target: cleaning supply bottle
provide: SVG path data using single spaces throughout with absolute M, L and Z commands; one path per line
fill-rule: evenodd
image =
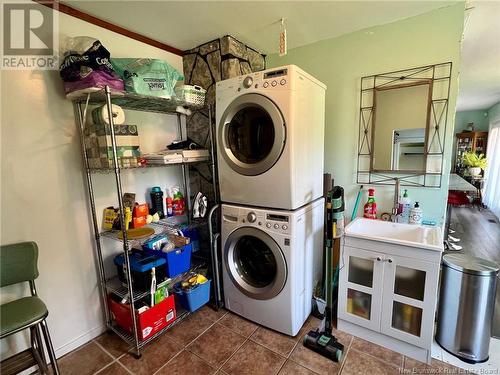
M 156 186 L 151 189 L 150 195 L 151 201 L 151 205 L 150 214 L 153 215 L 157 213 L 158 214 L 160 219 L 164 218 L 163 197 L 163 193 L 160 187 Z
M 402 223 L 407 223 L 409 222 L 411 207 L 411 201 L 408 195 L 407 189 L 405 189 L 404 192 L 403 197 L 400 204 L 401 208 L 401 215 L 399 216 L 401 224 Z
M 411 210 L 410 212 L 409 223 L 412 224 L 421 224 L 422 222 L 422 210 L 420 207 L 418 202 L 416 202 L 414 206 Z
M 167 197 L 166 198 L 166 216 L 169 217 L 173 216 L 173 200 L 170 191 L 171 190 L 167 188 L 166 193 Z
M 184 206 L 185 206 L 183 194 L 181 192 L 179 187 L 173 187 L 172 189 L 173 195 L 173 199 L 172 203 L 173 213 L 174 216 L 183 215 L 184 213 Z
M 364 207 L 364 217 L 367 218 L 372 219 L 376 219 L 377 209 L 377 205 L 375 201 L 374 193 L 375 189 L 369 189 L 369 193 L 368 200 Z

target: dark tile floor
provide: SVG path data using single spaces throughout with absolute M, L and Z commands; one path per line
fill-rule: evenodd
M 342 363 L 335 363 L 305 348 L 302 344 L 304 333 L 320 324 L 318 319 L 310 317 L 296 337 L 289 337 L 263 327 L 224 310 L 217 312 L 208 307 L 204 307 L 145 347 L 141 358 L 137 360 L 129 353 L 127 345 L 113 334 L 104 334 L 58 360 L 62 375 L 118 374 L 143 374 L 188 375 L 208 374 L 233 375 L 302 374 L 306 375 L 323 374 L 373 374 L 460 373 L 458 368 L 436 360 L 430 365 L 419 362 L 392 351 L 339 331 L 334 333 L 347 350 Z

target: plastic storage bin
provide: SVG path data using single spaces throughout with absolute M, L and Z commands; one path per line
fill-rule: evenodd
M 206 282 L 197 285 L 188 291 L 183 291 L 178 284 L 174 289 L 174 293 L 178 296 L 178 300 L 185 309 L 192 312 L 200 308 L 208 302 L 210 298 L 210 290 L 211 280 L 207 280 Z
M 166 260 L 166 272 L 168 277 L 174 277 L 189 270 L 191 265 L 191 259 L 192 247 L 191 243 L 184 246 L 177 248 L 165 253 L 160 251 L 146 250 L 146 253 L 150 255 L 154 255 L 162 258 Z
M 174 322 L 176 318 L 175 301 L 174 295 L 171 295 L 158 304 L 140 314 L 136 310 L 136 320 L 139 339 L 143 340 L 147 339 L 162 329 Z M 111 296 L 109 296 L 109 307 L 116 324 L 132 334 L 133 330 L 129 304 L 122 304 L 118 302 Z
M 196 252 L 200 250 L 200 247 L 199 232 L 197 228 L 192 228 L 188 227 L 186 228 L 181 230 L 184 236 L 189 238 L 192 245 L 192 253 Z
M 150 290 L 151 284 L 151 271 L 154 266 L 155 269 L 155 274 L 157 285 L 167 278 L 166 271 L 166 260 L 158 256 L 160 254 L 153 253 L 149 254 L 141 251 L 134 251 L 129 257 L 131 269 L 133 289 L 145 291 Z M 123 283 L 126 283 L 125 258 L 124 254 L 120 254 L 114 258 L 114 263 L 117 268 L 119 280 Z

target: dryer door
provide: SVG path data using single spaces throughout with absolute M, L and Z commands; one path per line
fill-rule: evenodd
M 281 292 L 287 280 L 287 267 L 285 258 L 277 243 L 266 233 L 258 229 L 250 227 L 243 227 L 236 230 L 230 234 L 225 244 L 224 252 L 226 271 L 234 284 L 242 293 L 254 299 L 265 300 L 273 298 Z
M 265 96 L 254 93 L 240 95 L 230 104 L 222 116 L 218 138 L 219 151 L 229 166 L 236 172 L 244 175 L 253 176 L 261 174 L 267 171 L 279 160 L 285 144 L 286 134 L 285 124 L 282 114 L 274 102 Z

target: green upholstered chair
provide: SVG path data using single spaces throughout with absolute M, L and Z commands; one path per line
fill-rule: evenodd
M 38 248 L 36 242 L 25 242 L 0 246 L 0 287 L 26 282 L 30 284 L 31 296 L 22 298 L 0 305 L 0 323 L 1 328 L 0 339 L 30 328 L 31 347 L 24 351 L 2 361 L 0 369 L 2 374 L 14 374 L 38 364 L 41 373 L 48 373 L 42 340 L 43 335 L 53 370 L 53 374 L 59 375 L 57 363 L 46 322 L 48 311 L 42 300 L 38 298 L 34 281 L 39 275 L 37 266 L 38 254 Z

